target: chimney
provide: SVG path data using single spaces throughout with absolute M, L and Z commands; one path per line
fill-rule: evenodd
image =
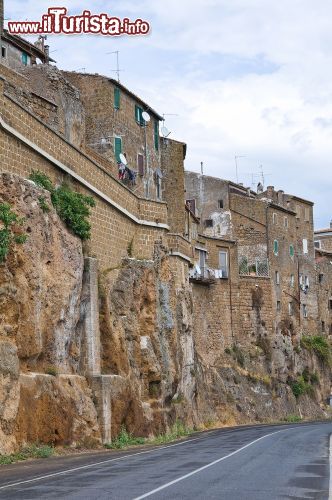
M 282 190 L 278 190 L 278 203 L 279 205 L 283 205 L 283 199 L 284 191 Z
M 45 45 L 44 47 L 44 51 L 46 58 L 46 64 L 49 64 L 49 55 L 50 51 L 49 49 L 49 45 Z
M 274 190 L 274 186 L 267 186 L 267 198 L 272 199 L 273 199 Z

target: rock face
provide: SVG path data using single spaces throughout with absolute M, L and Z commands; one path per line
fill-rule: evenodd
M 291 416 L 324 417 L 324 411 L 320 405 L 330 392 L 330 368 L 312 353 L 293 345 L 292 337 L 282 332 L 274 338 L 268 337 L 260 319 L 263 290 L 252 289 L 252 308 L 248 313 L 254 332 L 252 336 L 243 335 L 236 339 L 229 335 L 210 336 L 208 322 L 203 318 L 205 303 L 197 286 L 189 283 L 186 265 L 169 256 L 161 243 L 156 244 L 154 261 L 125 258 L 118 267 L 100 272 L 98 281 L 96 260 L 91 257 L 83 259 L 81 242 L 64 225 L 53 208 L 48 192 L 28 181 L 11 174 L 0 174 L 0 203 L 10 203 L 12 210 L 24 220 L 21 229 L 29 236 L 23 245 L 13 245 L 6 261 L 0 265 L 0 453 L 10 453 L 26 443 L 43 442 L 58 445 L 93 444 L 110 441 L 124 425 L 133 434 L 143 436 L 165 432 L 179 418 L 189 427 L 277 420 Z M 289 383 L 301 374 L 313 380 L 309 393 L 296 400 Z M 201 321 L 194 321 L 193 311 L 201 311 Z M 89 351 L 99 358 L 89 364 Z
M 16 445 L 26 441 L 71 442 L 90 436 L 99 438 L 96 413 L 86 381 L 69 377 L 76 373 L 80 355 L 80 339 L 76 334 L 76 325 L 80 316 L 80 301 L 82 285 L 83 259 L 81 242 L 66 229 L 54 210 L 48 193 L 31 182 L 10 174 L 0 174 L 0 201 L 9 203 L 16 214 L 25 219 L 22 228 L 28 237 L 24 245 L 15 245 L 11 250 L 5 263 L 0 266 L 0 375 L 1 379 L 0 440 L 0 453 L 6 453 L 15 449 Z M 46 372 L 68 374 L 68 378 L 45 375 Z M 48 211 L 43 211 L 41 207 L 41 196 L 48 207 Z M 37 371 L 40 375 L 29 375 Z

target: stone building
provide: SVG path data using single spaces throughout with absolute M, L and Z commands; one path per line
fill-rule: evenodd
M 315 249 L 324 250 L 322 251 L 332 252 L 332 220 L 330 223 L 330 227 L 325 229 L 323 229 L 315 230 L 314 235 L 314 243 Z
M 34 45 L 20 36 L 10 34 L 4 27 L 4 1 L 0 0 L 0 46 L 1 50 L 0 55 L 0 63 L 15 70 L 20 69 L 25 66 L 30 66 L 39 62 L 43 64 L 51 62 L 55 62 L 49 55 L 49 49 L 48 45 L 45 45 L 45 38 L 40 37 Z
M 159 130 L 159 123 L 163 118 L 140 98 L 130 91 L 121 83 L 111 78 L 83 73 L 63 72 L 64 76 L 80 91 L 81 99 L 84 106 L 86 119 L 85 138 L 86 146 L 108 160 L 110 171 L 137 194 L 150 199 L 162 200 L 162 185 Z M 123 177 L 119 170 L 120 154 L 126 155 L 127 163 L 127 172 Z M 144 116 L 149 118 L 145 121 Z

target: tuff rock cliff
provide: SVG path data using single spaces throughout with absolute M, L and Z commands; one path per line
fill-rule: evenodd
M 85 443 L 91 445 L 101 443 L 107 425 L 111 425 L 111 435 L 116 435 L 123 424 L 133 434 L 146 436 L 163 432 L 179 418 L 192 427 L 276 420 L 300 414 L 305 417 L 322 417 L 326 415 L 322 404 L 330 391 L 330 367 L 312 352 L 294 346 L 290 338 L 281 334 L 276 338 L 237 339 L 236 345 L 224 346 L 221 339 L 208 339 L 208 332 L 193 323 L 193 308 L 198 307 L 197 296 L 187 279 L 176 285 L 170 258 L 161 244 L 156 245 L 154 260 L 149 261 L 127 258 L 116 268 L 107 269 L 99 273 L 99 304 L 101 371 L 97 384 L 94 376 L 87 375 L 83 363 L 87 352 L 84 325 L 86 310 L 86 291 L 84 287 L 84 260 L 81 241 L 70 233 L 54 210 L 48 193 L 31 182 L 11 174 L 0 174 L 0 203 L 7 202 L 24 221 L 22 228 L 29 237 L 23 245 L 14 245 L 0 271 L 0 453 L 10 453 L 28 442 L 44 442 L 56 445 Z M 316 375 L 311 393 L 296 399 L 288 382 L 303 372 Z

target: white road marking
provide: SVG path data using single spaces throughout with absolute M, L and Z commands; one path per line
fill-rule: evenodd
M 190 439 L 173 444 L 164 446 L 159 446 L 150 450 L 135 453 L 116 458 L 106 460 L 98 462 L 61 471 L 49 474 L 43 476 L 39 476 L 31 479 L 20 481 L 13 483 L 9 483 L 0 487 L 0 491 L 1 490 L 27 483 L 39 481 L 45 479 L 67 474 L 78 471 L 113 462 L 118 461 L 124 460 L 124 459 L 140 455 L 147 454 L 160 450 L 182 445 L 196 441 L 202 438 L 202 436 L 196 438 Z
M 261 440 L 278 433 L 287 431 L 291 429 L 283 429 L 263 436 L 253 441 L 231 453 L 214 461 L 191 472 L 178 478 L 163 485 L 145 494 L 135 498 L 132 500 L 140 500 L 148 497 L 175 484 L 192 476 L 227 459 L 234 455 L 251 446 Z
M 329 486 L 329 500 L 332 500 L 332 434 L 330 434 L 329 445 L 329 467 L 330 471 Z

